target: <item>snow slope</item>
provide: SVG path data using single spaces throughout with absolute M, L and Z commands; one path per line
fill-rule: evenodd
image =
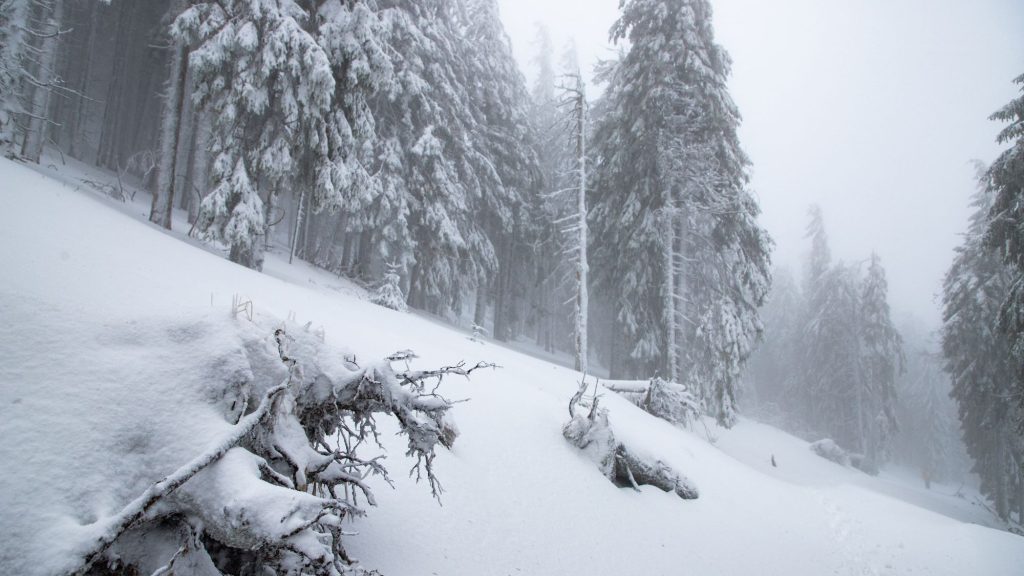
M 377 486 L 378 507 L 354 525 L 348 551 L 388 576 L 453 575 L 887 574 L 1018 575 L 1024 565 L 1024 538 L 967 522 L 985 519 L 966 505 L 925 493 L 893 476 L 874 479 L 814 457 L 803 442 L 767 426 L 745 421 L 732 431 L 712 429 L 716 442 L 651 417 L 611 393 L 602 398 L 619 438 L 667 461 L 698 485 L 701 497 L 690 502 L 645 486 L 641 492 L 616 488 L 560 435 L 579 374 L 493 344 L 479 345 L 461 333 L 415 315 L 398 313 L 370 304 L 357 288 L 305 266 L 291 267 L 269 255 L 270 275 L 247 270 L 137 219 L 145 201 L 122 205 L 66 186 L 25 167 L 0 161 L 0 317 L 5 324 L 0 337 L 0 459 L 0 574 L 55 574 L 71 565 L 73 552 L 95 532 L 95 522 L 114 513 L 146 485 L 196 453 L 224 429 L 223 419 L 201 403 L 206 380 L 231 376 L 245 322 L 228 314 L 234 293 L 252 301 L 257 313 L 322 325 L 329 343 L 371 360 L 404 348 L 415 349 L 424 367 L 478 360 L 496 362 L 502 369 L 475 373 L 471 381 L 447 379 L 443 391 L 451 398 L 471 398 L 452 411 L 462 434 L 451 452 L 438 455 L 437 470 L 446 491 L 439 506 L 426 487 L 405 476 L 404 439 L 383 434 L 397 490 Z M 925 508 L 893 498 L 916 499 Z

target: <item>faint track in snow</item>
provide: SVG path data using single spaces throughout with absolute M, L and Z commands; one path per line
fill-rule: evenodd
M 840 506 L 833 499 L 822 494 L 818 496 L 823 510 L 824 510 L 833 541 L 837 544 L 837 548 L 843 559 L 843 563 L 847 569 L 846 574 L 861 576 L 881 576 L 880 572 L 874 567 L 863 551 L 863 546 L 859 544 L 854 534 L 855 528 Z

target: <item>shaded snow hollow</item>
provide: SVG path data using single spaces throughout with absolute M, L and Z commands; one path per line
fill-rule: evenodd
M 71 188 L 24 167 L 0 159 L 0 275 L 0 354 L 0 459 L 0 574 L 54 575 L 74 564 L 73 551 L 95 534 L 96 527 L 157 478 L 194 456 L 229 427 L 207 393 L 210 381 L 232 377 L 252 325 L 228 314 L 234 293 L 253 302 L 257 313 L 322 326 L 328 344 L 370 361 L 407 347 L 417 351 L 421 368 L 484 359 L 504 368 L 474 373 L 473 380 L 446 378 L 442 390 L 450 398 L 472 398 L 451 412 L 462 433 L 452 451 L 439 453 L 435 467 L 445 489 L 440 507 L 427 487 L 405 477 L 404 440 L 385 424 L 383 437 L 396 490 L 376 484 L 378 505 L 350 528 L 361 534 L 346 541 L 352 555 L 388 576 L 771 574 L 788 575 L 853 574 L 1018 575 L 1024 563 L 1024 538 L 970 523 L 987 521 L 978 508 L 890 475 L 875 479 L 818 458 L 803 442 L 767 426 L 743 420 L 734 430 L 710 429 L 717 442 L 653 418 L 610 392 L 602 399 L 618 437 L 684 473 L 700 488 L 700 499 L 688 502 L 650 487 L 637 491 L 616 488 L 560 434 L 579 374 L 490 343 L 480 346 L 463 333 L 423 318 L 374 306 L 327 274 L 267 257 L 275 277 L 246 270 L 133 217 L 144 210 L 144 197 L 126 206 Z

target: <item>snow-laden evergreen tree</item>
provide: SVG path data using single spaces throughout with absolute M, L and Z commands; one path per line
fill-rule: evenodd
M 891 442 L 898 429 L 896 414 L 896 379 L 903 371 L 905 362 L 902 339 L 892 322 L 887 297 L 888 288 L 884 269 L 877 254 L 872 253 L 861 290 L 859 319 L 861 364 L 861 381 L 858 389 L 857 414 L 861 447 L 867 459 L 875 465 L 880 465 L 889 459 Z
M 498 269 L 491 286 L 494 297 L 494 324 L 492 334 L 497 340 L 508 340 L 520 335 L 525 325 L 528 304 L 527 293 L 535 269 L 526 249 L 528 238 L 535 235 L 542 214 L 540 193 L 541 173 L 534 146 L 536 138 L 529 120 L 530 96 L 513 55 L 511 45 L 502 25 L 496 0 L 461 0 L 465 5 L 460 22 L 465 31 L 462 43 L 470 80 L 467 87 L 472 114 L 477 118 L 474 137 L 474 153 L 468 156 L 472 166 L 468 179 L 479 179 L 480 196 L 471 208 L 475 218 L 482 220 L 487 234 L 496 250 Z
M 1015 270 L 1003 262 L 1000 254 L 986 243 L 985 232 L 989 229 L 995 201 L 1002 193 L 990 179 L 995 170 L 980 174 L 979 188 L 972 201 L 973 212 L 967 232 L 944 281 L 942 347 L 946 362 L 945 367 L 953 382 L 952 395 L 958 403 L 960 421 L 967 450 L 975 462 L 974 470 L 981 479 L 981 491 L 992 500 L 996 513 L 1006 520 L 1015 507 L 1020 521 L 1024 519 L 1024 469 L 1019 464 L 1024 461 L 1024 445 L 1020 432 L 1022 411 L 1015 395 L 1020 388 L 1022 375 L 1019 363 L 1013 353 L 1012 338 L 998 328 L 1000 313 L 1014 285 Z
M 892 440 L 897 430 L 896 405 L 896 379 L 903 369 L 902 339 L 892 322 L 888 299 L 885 272 L 877 255 L 872 254 L 863 277 L 855 266 L 832 262 L 822 211 L 818 206 L 811 206 L 806 233 L 812 245 L 805 264 L 802 310 L 794 315 L 800 327 L 792 339 L 793 364 L 785 386 L 789 415 L 788 421 L 798 433 L 811 437 L 828 436 L 852 454 L 859 469 L 874 473 L 888 458 Z
M 820 283 L 832 264 L 831 251 L 829 247 L 827 235 L 824 224 L 824 216 L 819 205 L 811 205 L 808 210 L 808 224 L 805 230 L 805 237 L 811 240 L 811 249 L 806 260 L 803 279 L 804 295 L 810 297 L 820 288 Z
M 831 273 L 833 264 L 822 212 L 819 206 L 813 205 L 808 210 L 809 219 L 804 236 L 811 241 L 811 249 L 805 261 L 803 280 L 804 305 L 800 315 L 797 345 L 794 350 L 798 356 L 794 366 L 793 375 L 787 382 L 787 406 L 792 415 L 794 428 L 803 435 L 818 436 L 828 433 L 823 424 L 837 420 L 837 413 L 821 413 L 823 401 L 830 396 L 829 362 L 832 358 L 831 345 L 845 346 L 852 342 L 849 331 L 837 332 L 841 327 L 852 320 L 853 314 L 843 316 L 840 310 L 829 308 L 837 299 L 836 290 L 841 287 Z M 844 362 L 850 363 L 848 355 L 843 354 Z
M 847 450 L 861 450 L 863 437 L 859 420 L 859 396 L 862 392 L 863 380 L 860 350 L 859 316 L 860 310 L 860 287 L 855 269 L 840 262 L 830 267 L 820 276 L 807 300 L 808 304 L 800 346 L 802 357 L 800 374 L 793 381 L 789 396 L 799 401 L 806 434 L 830 437 Z
M 224 2 L 198 2 L 177 17 L 171 32 L 178 41 L 194 45 L 188 61 L 194 78 L 196 103 L 212 112 L 214 121 L 212 142 L 214 190 L 203 200 L 198 227 L 230 245 L 230 260 L 254 268 L 261 268 L 268 213 L 291 175 L 298 171 L 312 178 L 314 198 L 322 205 L 337 201 L 338 191 L 333 175 L 327 132 L 335 86 L 329 58 L 313 37 L 314 16 L 293 0 L 232 0 Z
M 433 312 L 460 310 L 481 278 L 492 276 L 498 267 L 496 250 L 473 211 L 483 201 L 482 179 L 492 186 L 498 180 L 496 169 L 476 173 L 483 160 L 475 146 L 477 130 L 467 90 L 472 81 L 456 12 L 461 4 L 438 0 L 380 0 L 380 16 L 395 76 L 393 89 L 373 97 L 373 111 L 376 124 L 381 188 L 388 203 L 408 205 L 403 231 L 396 231 L 396 237 L 408 235 L 409 245 L 399 248 L 409 265 L 409 304 Z
M 628 40 L 628 50 L 608 74 L 605 111 L 595 133 L 596 175 L 591 223 L 594 241 L 593 261 L 600 286 L 614 309 L 627 346 L 630 373 L 661 372 L 699 387 L 711 412 L 726 426 L 734 422 L 740 371 L 762 329 L 756 310 L 762 303 L 770 281 L 768 237 L 755 221 L 760 209 L 746 189 L 748 159 L 741 150 L 736 133 L 740 116 L 727 91 L 730 58 L 713 40 L 710 4 L 705 0 L 632 0 L 623 3 L 621 17 L 612 29 L 612 40 Z
M 401 288 L 401 280 L 399 268 L 396 264 L 390 264 L 382 282 L 373 296 L 371 300 L 373 303 L 398 311 L 403 312 L 407 311 L 407 306 L 405 298 Z
M 993 114 L 989 119 L 1007 123 L 998 136 L 998 143 L 1010 146 L 991 165 L 986 176 L 987 185 L 993 189 L 994 196 L 987 236 L 988 245 L 999 252 L 1003 259 L 1013 269 L 1013 281 L 1000 317 L 1000 327 L 1009 335 L 1018 364 L 1024 365 L 1024 74 L 1013 81 L 1020 86 L 1021 95 Z M 1024 383 L 1014 389 L 1020 407 L 1024 410 Z
M 379 141 L 372 102 L 382 95 L 392 94 L 396 87 L 394 70 L 387 40 L 384 14 L 373 1 L 346 2 L 337 1 L 321 4 L 318 41 L 326 52 L 335 76 L 335 95 L 328 128 L 329 153 L 332 160 L 330 178 L 340 193 L 327 201 L 327 207 L 341 211 L 338 218 L 322 218 L 325 229 L 309 229 L 311 200 L 315 209 L 317 199 L 300 195 L 295 211 L 294 250 L 299 251 L 299 235 L 305 240 L 303 246 L 321 245 L 324 255 L 301 249 L 303 257 L 328 268 L 372 275 L 386 263 L 393 263 L 403 270 L 408 268 L 412 251 L 407 219 L 410 208 L 410 198 L 387 177 L 400 162 L 394 141 Z M 341 244 L 341 258 L 331 261 L 330 250 L 335 243 Z M 361 270 L 352 270 L 350 264 L 358 259 Z

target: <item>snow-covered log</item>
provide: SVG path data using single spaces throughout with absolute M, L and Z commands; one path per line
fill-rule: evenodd
M 399 353 L 379 363 L 362 367 L 329 352 L 314 331 L 275 329 L 272 337 L 248 344 L 245 349 L 252 374 L 284 379 L 278 386 L 266 386 L 265 381 L 213 383 L 222 392 L 209 397 L 229 422 L 236 422 L 223 437 L 212 441 L 208 449 L 153 485 L 95 531 L 99 535 L 81 554 L 82 562 L 77 574 L 309 574 L 335 576 L 376 574 L 355 564 L 342 547 L 343 521 L 364 514 L 360 501 L 375 506 L 374 494 L 366 479 L 375 474 L 390 482 L 380 457 L 364 459 L 357 452 L 362 444 L 377 441 L 376 414 L 394 415 L 408 441 L 407 455 L 416 460 L 412 472 L 427 479 L 435 496 L 442 492 L 433 469 L 436 445 L 451 447 L 459 432 L 447 414 L 453 403 L 436 393 L 437 384 L 447 374 L 467 376 L 485 363 L 467 369 L 463 363 L 435 370 L 409 370 L 412 352 Z M 395 371 L 390 362 L 402 362 L 406 371 Z
M 652 485 L 666 492 L 672 492 L 684 499 L 696 499 L 700 495 L 695 484 L 660 460 L 642 456 L 617 440 L 609 422 L 608 412 L 599 406 L 599 399 L 595 396 L 588 410 L 580 410 L 580 404 L 588 386 L 584 382 L 570 401 L 569 408 L 571 419 L 563 428 L 563 434 L 568 441 L 586 453 L 598 466 L 602 473 L 617 486 L 638 489 L 640 485 Z
M 699 398 L 687 386 L 655 377 L 648 381 L 640 380 L 609 380 L 602 383 L 605 388 L 618 393 L 649 413 L 674 424 L 688 425 L 697 420 L 703 412 Z

